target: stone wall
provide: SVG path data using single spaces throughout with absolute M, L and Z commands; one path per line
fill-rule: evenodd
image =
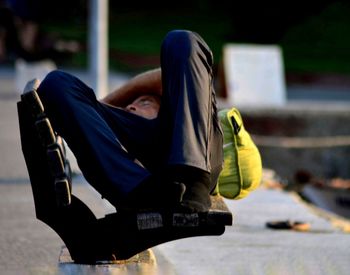
M 339 177 L 346 178 L 350 178 L 350 107 L 344 106 L 340 108 L 331 108 L 326 105 L 316 107 L 311 105 L 307 106 L 289 106 L 285 108 L 245 109 L 240 109 L 245 126 L 252 136 L 260 150 L 264 167 L 273 169 L 287 182 L 293 181 L 296 172 L 302 170 L 309 171 L 315 178 L 334 178 Z

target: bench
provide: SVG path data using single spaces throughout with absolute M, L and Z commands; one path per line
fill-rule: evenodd
M 200 213 L 183 213 L 176 211 L 161 209 L 142 211 L 136 211 L 117 212 L 107 215 L 102 218 L 97 218 L 88 206 L 72 193 L 72 180 L 69 162 L 66 158 L 64 144 L 61 139 L 53 130 L 48 119 L 45 115 L 44 108 L 36 91 L 36 83 L 32 81 L 28 83 L 17 105 L 22 149 L 30 179 L 37 218 L 53 229 L 63 241 L 74 263 L 95 264 L 102 262 L 110 262 L 128 259 L 159 244 L 179 239 L 200 236 L 207 236 L 222 235 L 225 231 L 225 227 L 232 225 L 233 216 L 220 196 L 212 196 L 212 207 L 208 212 Z

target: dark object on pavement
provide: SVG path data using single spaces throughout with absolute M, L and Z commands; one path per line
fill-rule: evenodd
M 308 231 L 310 227 L 310 224 L 301 221 L 297 221 L 285 220 L 283 221 L 271 221 L 266 223 L 266 227 L 273 229 L 277 229 L 282 230 L 284 229 L 289 230 L 304 231 Z

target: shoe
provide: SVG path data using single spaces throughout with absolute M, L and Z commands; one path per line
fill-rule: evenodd
M 211 201 L 209 193 L 209 190 L 206 184 L 200 181 L 193 181 L 195 182 L 187 183 L 186 186 L 186 191 L 183 196 L 182 200 L 180 203 L 181 208 L 183 211 L 192 213 L 193 212 L 208 212 L 211 206 Z
M 51 125 L 50 121 L 46 116 L 44 108 L 36 89 L 40 86 L 40 81 L 37 79 L 33 79 L 27 83 L 21 96 L 21 99 L 31 114 L 33 118 L 36 130 L 41 143 L 47 154 L 47 159 L 51 174 L 54 179 L 57 206 L 66 206 L 71 204 L 71 191 L 72 187 L 71 180 L 71 170 L 69 162 L 66 158 L 66 152 L 62 138 L 56 134 Z
M 173 166 L 169 168 L 171 177 L 183 183 L 186 187 L 185 192 L 180 203 L 180 207 L 182 211 L 191 212 L 208 212 L 211 206 L 210 191 L 214 188 L 210 178 L 210 173 L 201 170 L 196 168 L 182 165 L 177 166 Z

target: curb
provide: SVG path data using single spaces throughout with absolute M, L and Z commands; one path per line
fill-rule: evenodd
M 331 223 L 332 227 L 336 229 L 336 230 L 340 230 L 344 233 L 350 234 L 350 220 L 345 218 L 326 210 L 316 206 L 302 199 L 300 195 L 299 195 L 295 192 L 291 191 L 290 193 L 293 198 L 294 199 L 299 203 L 303 204 L 304 205 L 314 213 L 318 216 L 327 220 Z

